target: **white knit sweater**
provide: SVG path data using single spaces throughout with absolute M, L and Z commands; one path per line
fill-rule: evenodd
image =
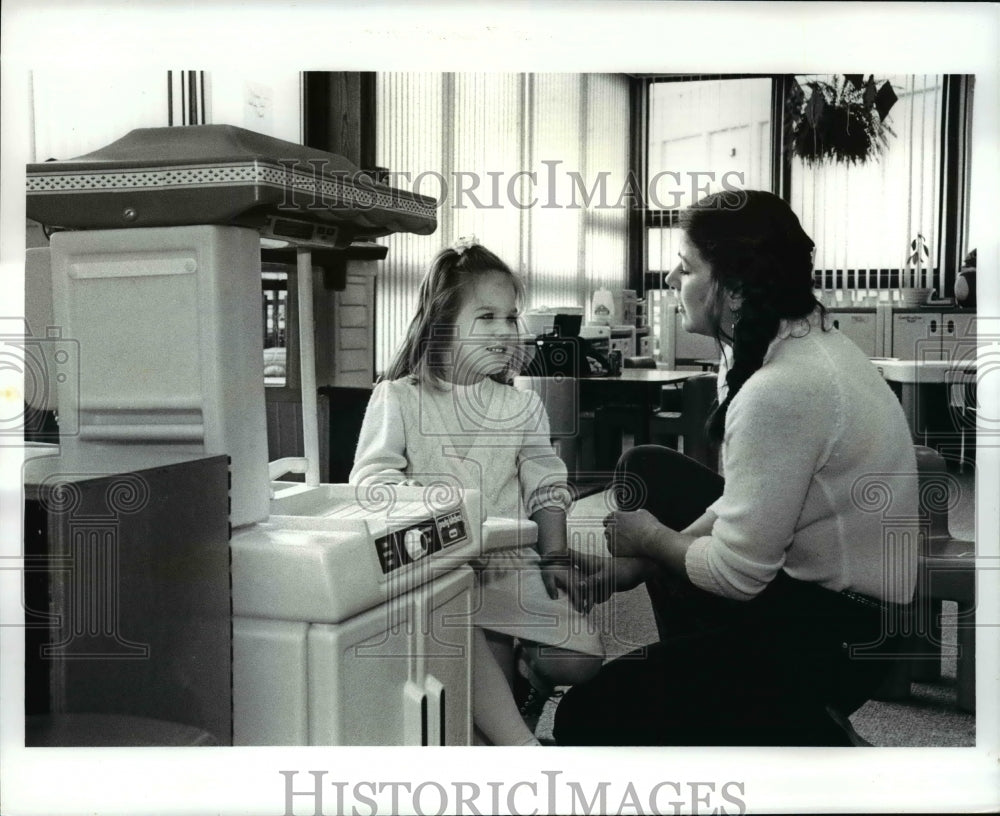
M 365 415 L 350 479 L 351 483 L 398 483 L 409 480 L 425 485 L 440 483 L 481 490 L 484 515 L 523 519 L 546 507 L 568 508 L 567 469 L 551 446 L 549 421 L 538 394 L 486 379 L 472 386 L 447 386 L 443 392 L 402 379 L 382 382 L 375 387 Z M 541 577 L 538 553 L 532 546 L 495 550 L 473 561 L 479 587 L 474 601 L 476 625 L 499 633 L 590 655 L 604 655 L 598 628 L 575 610 L 565 593 L 555 600 L 549 596 Z
M 481 490 L 484 511 L 492 516 L 526 519 L 543 506 L 567 507 L 566 467 L 552 449 L 548 418 L 538 394 L 486 379 L 472 386 L 448 385 L 441 391 L 403 379 L 376 384 L 365 415 L 350 478 L 350 483 L 398 483 L 408 479 L 424 485 L 457 479 L 462 487 Z
M 783 569 L 793 578 L 817 583 L 834 591 L 849 590 L 887 601 L 906 602 L 911 598 L 916 577 L 917 495 L 916 464 L 910 431 L 898 400 L 870 362 L 851 340 L 835 330 L 822 331 L 815 314 L 808 322 L 785 323 L 766 354 L 763 366 L 748 379 L 727 410 L 721 459 L 726 481 L 723 495 L 709 508 L 717 517 L 710 535 L 696 539 L 686 555 L 686 572 L 693 583 L 708 591 L 735 599 L 752 599 Z M 720 400 L 725 396 L 725 359 L 720 372 Z

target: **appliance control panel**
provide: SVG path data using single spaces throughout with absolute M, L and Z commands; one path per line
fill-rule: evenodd
M 313 246 L 334 248 L 338 247 L 340 232 L 336 226 L 281 216 L 268 215 L 264 224 L 259 230 L 263 238 L 290 242 L 300 246 Z
M 419 560 L 450 546 L 468 541 L 468 526 L 463 509 L 457 509 L 440 516 L 393 530 L 374 540 L 376 551 L 383 574 L 388 574 L 404 566 Z

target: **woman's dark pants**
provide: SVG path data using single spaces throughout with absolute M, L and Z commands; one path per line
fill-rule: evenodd
M 890 616 L 902 613 L 898 607 L 870 603 L 780 574 L 759 596 L 749 601 L 734 601 L 702 591 L 683 579 L 658 578 L 647 583 L 659 632 L 659 642 L 609 662 L 594 679 L 569 689 L 556 710 L 554 736 L 560 745 L 850 745 L 845 732 L 833 721 L 829 708 L 848 715 L 873 694 L 891 668 L 897 640 L 884 634 L 895 630 Z M 620 510 L 645 508 L 666 525 L 679 531 L 697 519 L 722 492 L 723 477 L 676 452 L 656 446 L 639 446 L 623 455 L 616 472 L 615 489 Z

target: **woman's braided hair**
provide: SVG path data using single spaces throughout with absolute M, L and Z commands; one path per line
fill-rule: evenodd
M 722 440 L 727 409 L 743 385 L 761 366 L 770 343 L 778 334 L 781 319 L 803 319 L 818 308 L 825 311 L 813 293 L 813 243 L 786 202 L 777 196 L 763 191 L 741 190 L 712 194 L 681 213 L 679 225 L 710 267 L 716 291 L 715 305 L 716 341 L 732 345 L 732 362 L 726 377 L 727 393 L 725 400 L 712 411 L 706 426 L 709 439 L 717 443 Z M 743 299 L 731 333 L 718 323 L 724 297 L 730 293 Z

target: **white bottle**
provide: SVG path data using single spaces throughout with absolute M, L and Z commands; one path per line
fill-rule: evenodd
M 615 309 L 614 299 L 611 291 L 603 287 L 594 292 L 591 305 L 591 322 L 595 324 L 611 325 L 613 321 Z

